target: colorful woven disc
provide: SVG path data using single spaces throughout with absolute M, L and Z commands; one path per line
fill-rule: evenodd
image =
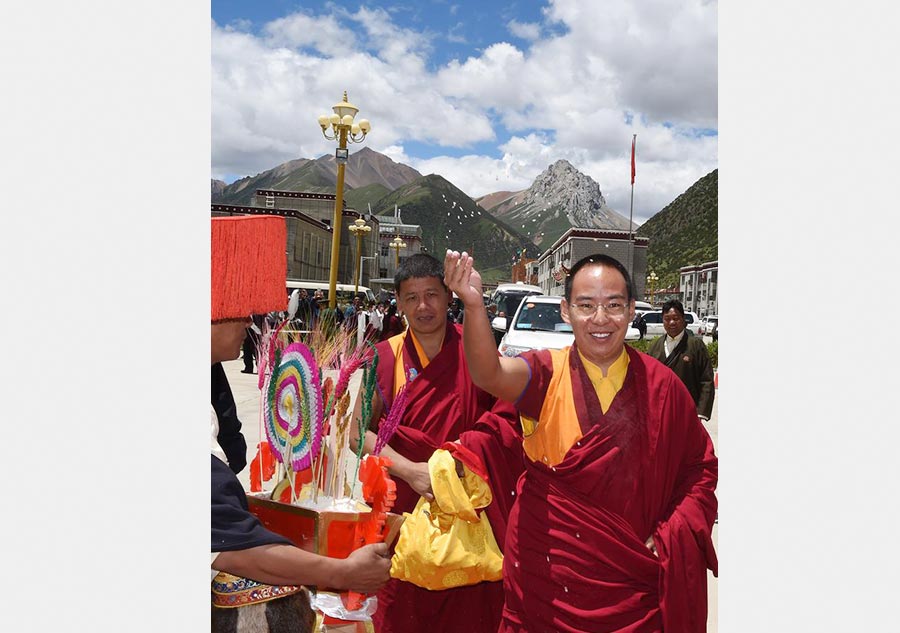
M 280 357 L 278 365 L 274 368 L 269 384 L 265 417 L 266 434 L 273 452 L 282 463 L 288 462 L 294 472 L 310 467 L 312 456 L 317 454 L 322 437 L 323 409 L 319 371 L 311 350 L 302 343 L 293 343 L 286 348 Z

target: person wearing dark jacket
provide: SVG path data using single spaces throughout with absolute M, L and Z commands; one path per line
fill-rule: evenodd
M 639 340 L 643 340 L 645 338 L 647 330 L 647 326 L 646 322 L 643 318 L 642 314 L 637 313 L 632 323 L 632 327 L 633 327 L 639 330 L 640 336 Z
M 665 303 L 662 308 L 663 320 L 666 335 L 657 338 L 651 345 L 647 353 L 669 367 L 687 387 L 697 407 L 698 416 L 707 421 L 711 415 L 715 393 L 713 368 L 706 347 L 701 338 L 694 336 L 686 326 L 683 304 L 676 299 Z
M 238 418 L 236 404 L 222 364 L 218 362 L 211 365 L 211 403 L 216 415 L 218 423 L 218 432 L 216 439 L 227 459 L 228 467 L 237 475 L 246 465 L 247 461 L 246 457 L 247 449 L 246 441 L 241 431 L 242 424 Z
M 247 329 L 246 335 L 242 347 L 242 358 L 245 366 L 241 373 L 254 374 L 254 365 L 257 349 L 259 342 L 264 318 L 263 315 L 252 315 L 253 325 Z

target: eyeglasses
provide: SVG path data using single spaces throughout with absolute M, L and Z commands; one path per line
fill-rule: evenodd
M 607 315 L 612 317 L 616 317 L 624 315 L 626 310 L 627 304 L 619 301 L 612 301 L 604 305 L 590 302 L 577 303 L 571 305 L 571 309 L 578 315 L 582 317 L 589 318 L 594 316 L 601 307 Z

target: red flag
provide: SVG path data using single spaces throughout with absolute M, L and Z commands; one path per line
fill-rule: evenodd
M 635 165 L 635 147 L 636 135 L 633 135 L 632 149 L 631 156 L 631 183 L 633 186 L 635 179 L 635 172 L 636 174 Z

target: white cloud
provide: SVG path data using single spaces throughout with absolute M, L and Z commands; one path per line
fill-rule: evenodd
M 541 34 L 540 25 L 536 23 L 523 23 L 513 19 L 507 22 L 507 27 L 514 36 L 531 41 L 537 40 Z
M 363 7 L 352 13 L 331 5 L 327 14 L 297 13 L 265 25 L 262 37 L 214 25 L 212 36 L 212 74 L 213 174 L 252 175 L 290 159 L 331 153 L 335 143 L 324 140 L 315 121 L 348 90 L 350 99 L 373 124 L 366 145 L 424 173 L 439 173 L 471 195 L 526 188 L 552 162 L 563 157 L 598 182 L 610 206 L 627 216 L 630 189 L 630 146 L 632 134 L 638 133 L 638 173 L 635 191 L 635 216 L 647 218 L 717 166 L 717 137 L 697 136 L 695 128 L 717 128 L 716 3 L 693 0 L 634 3 L 623 0 L 590 3 L 579 0 L 551 0 L 543 12 L 543 25 L 509 20 L 510 32 L 531 42 L 526 51 L 504 41 L 493 42 L 465 59 L 436 66 L 430 61 L 435 47 L 449 36 L 401 28 L 386 10 Z M 440 156 L 440 147 L 467 149 L 483 143 L 497 143 L 497 154 Z M 433 151 L 423 156 L 412 148 L 430 147 Z
M 380 150 L 381 153 L 387 156 L 396 162 L 405 164 L 412 166 L 412 160 L 406 153 L 403 147 L 399 145 L 391 145 Z
M 459 22 L 451 28 L 447 33 L 445 37 L 448 42 L 459 44 L 466 44 L 468 41 L 465 35 L 466 30 L 466 26 L 464 22 Z
M 356 47 L 356 37 L 354 31 L 342 27 L 334 16 L 313 17 L 299 12 L 286 17 L 278 19 L 266 25 L 264 30 L 269 39 L 269 44 L 276 46 L 284 46 L 294 48 L 312 48 L 330 57 L 340 56 Z
M 620 88 L 619 97 L 622 106 L 638 111 L 658 122 L 680 120 L 699 126 L 715 126 L 717 110 L 717 3 L 698 0 L 659 1 L 636 3 L 625 0 L 610 0 L 600 3 L 577 0 L 553 0 L 546 14 L 548 21 L 565 23 L 571 30 L 563 39 L 569 40 L 573 50 L 582 51 L 588 55 L 599 55 L 618 80 Z

